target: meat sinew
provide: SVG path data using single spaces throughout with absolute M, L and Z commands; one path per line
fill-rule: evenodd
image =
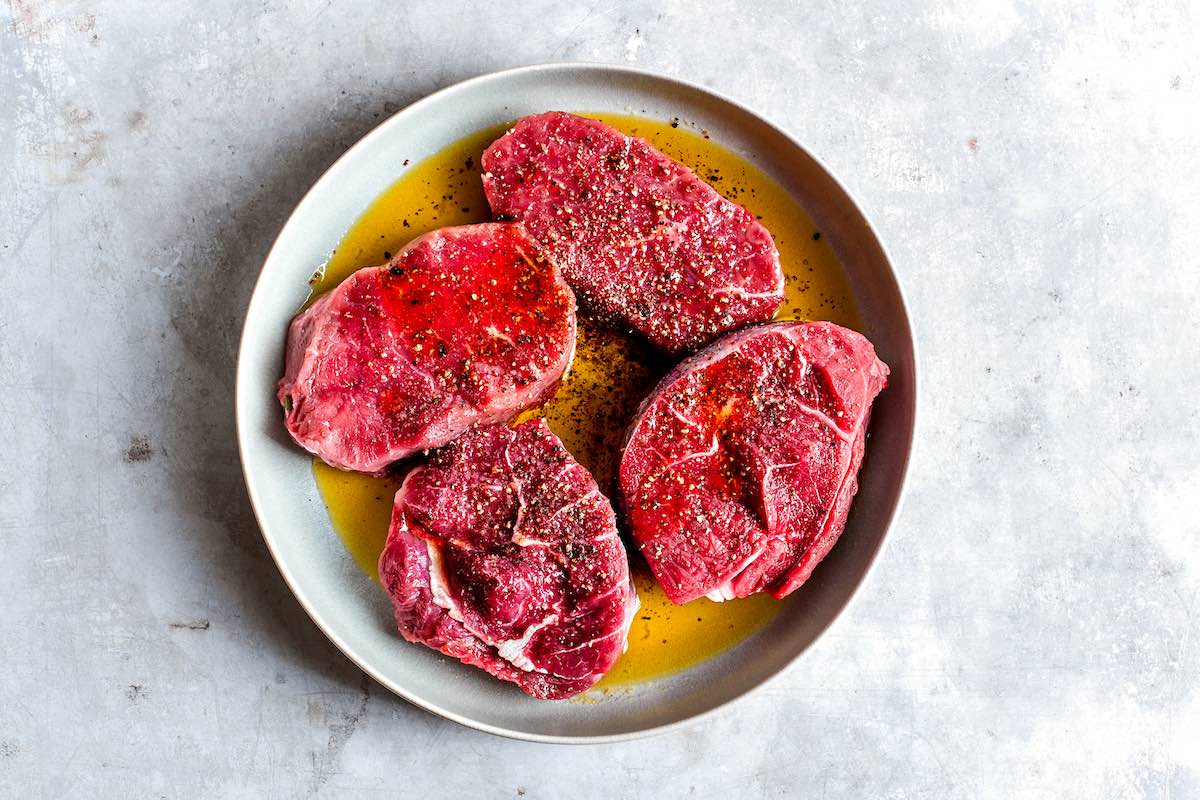
M 535 699 L 561 699 L 585 691 L 605 674 L 626 647 L 628 630 L 638 602 L 611 506 L 587 471 L 573 459 L 542 419 L 511 428 L 501 425 L 472 429 L 412 471 L 397 494 L 388 540 L 380 560 L 380 579 L 391 597 L 399 630 L 406 640 L 421 643 L 516 684 Z
M 519 225 L 494 223 L 441 229 L 415 239 L 386 265 L 359 270 L 296 317 L 290 326 L 285 373 L 277 392 L 285 408 L 287 429 L 300 445 L 335 467 L 374 474 L 414 452 L 446 444 L 473 424 L 506 421 L 539 402 L 553 389 L 570 363 L 575 344 L 574 297 L 555 266 L 545 258 Z
M 583 305 L 606 321 L 625 323 L 663 349 L 675 353 L 695 349 L 724 332 L 770 319 L 783 301 L 784 281 L 776 248 L 768 231 L 744 208 L 725 199 L 689 169 L 668 158 L 644 140 L 628 136 L 600 122 L 556 111 L 524 118 L 482 155 L 484 190 L 496 216 L 520 220 L 561 269 Z
M 670 600 L 681 604 L 702 596 L 722 600 L 765 591 L 781 599 L 804 583 L 841 534 L 857 484 L 871 404 L 886 383 L 888 371 L 864 336 L 829 322 L 787 322 L 752 327 L 725 337 L 676 367 L 643 403 L 629 433 L 619 472 L 620 490 L 632 534 Z

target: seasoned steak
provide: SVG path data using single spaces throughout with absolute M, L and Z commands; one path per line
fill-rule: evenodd
M 783 301 L 784 281 L 776 248 L 768 231 L 744 208 L 725 199 L 689 169 L 673 161 L 642 139 L 627 136 L 600 122 L 556 111 L 524 118 L 482 155 L 484 189 L 496 216 L 520 220 L 562 270 L 583 305 L 602 319 L 627 325 L 666 351 L 678 353 L 695 349 L 724 332 L 771 319 Z
M 885 385 L 888 371 L 864 336 L 829 322 L 786 322 L 753 327 L 727 336 L 676 367 L 644 402 L 630 430 L 619 471 L 619 485 L 632 534 L 669 598 L 679 604 L 704 596 L 718 601 L 765 591 L 780 599 L 799 587 L 840 537 L 856 490 L 871 404 Z
M 563 699 L 588 689 L 608 671 L 626 646 L 628 630 L 638 603 L 611 506 L 587 471 L 572 458 L 542 419 L 511 428 L 501 425 L 473 429 L 411 471 L 397 494 L 388 540 L 380 560 L 380 579 L 391 597 L 399 630 L 408 641 L 421 643 L 506 680 L 538 699 Z
M 337 468 L 375 474 L 415 452 L 444 445 L 474 424 L 506 421 L 547 397 L 569 365 L 575 346 L 574 297 L 558 272 L 517 224 L 481 224 L 438 230 L 415 239 L 386 265 L 359 270 L 298 315 L 290 325 L 285 374 L 277 393 L 286 411 L 286 427 L 298 444 Z

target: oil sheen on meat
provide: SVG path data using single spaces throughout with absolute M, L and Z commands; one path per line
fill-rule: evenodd
M 860 325 L 843 272 L 824 235 L 782 189 L 751 164 L 716 144 L 686 120 L 657 120 L 585 113 L 629 134 L 643 137 L 671 158 L 688 166 L 726 197 L 750 209 L 773 234 L 786 280 L 784 305 L 776 318 L 827 319 L 853 328 Z M 550 400 L 522 417 L 543 416 L 571 453 L 594 474 L 603 492 L 612 495 L 620 445 L 636 406 L 671 366 L 639 337 L 624 336 L 594 325 L 580 314 L 576 356 L 568 375 Z M 485 221 L 490 215 L 479 174 L 481 152 L 511 125 L 505 124 L 471 134 L 427 159 L 410 163 L 397 182 L 377 199 L 349 231 L 312 283 L 318 297 L 356 269 L 385 262 L 417 235 L 439 227 Z M 703 598 L 680 607 L 670 601 L 637 553 L 631 553 L 633 577 L 642 603 L 629 632 L 629 649 L 596 687 L 611 691 L 687 668 L 733 646 L 770 621 L 780 605 L 765 593 L 720 604 Z M 374 477 L 340 471 L 313 459 L 317 483 L 336 530 L 361 569 L 375 580 L 400 479 L 390 476 Z

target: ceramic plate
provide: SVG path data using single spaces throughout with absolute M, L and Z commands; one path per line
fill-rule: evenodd
M 915 426 L 916 404 L 915 348 L 904 300 L 885 251 L 861 210 L 819 161 L 790 136 L 751 111 L 702 87 L 637 70 L 610 66 L 561 64 L 521 68 L 472 79 L 433 94 L 396 114 L 355 145 L 325 173 L 293 212 L 266 259 L 247 312 L 239 358 L 236 397 L 239 443 L 249 494 L 271 553 L 298 600 L 325 634 L 365 671 L 394 692 L 428 711 L 488 732 L 532 740 L 556 742 L 605 741 L 663 731 L 716 710 L 774 678 L 810 648 L 851 600 L 876 558 L 901 499 Z M 289 441 L 274 387 L 281 374 L 287 325 L 308 294 L 307 281 L 366 207 L 401 175 L 405 159 L 415 163 L 474 131 L 549 109 L 632 114 L 663 120 L 681 117 L 707 130 L 713 139 L 745 157 L 772 177 L 808 211 L 841 260 L 867 335 L 891 370 L 889 385 L 875 404 L 866 462 L 844 536 L 808 582 L 789 598 L 771 623 L 730 651 L 680 674 L 637 685 L 594 702 L 531 700 L 514 687 L 399 638 L 385 593 L 357 568 L 333 530 L 315 484 L 309 456 Z

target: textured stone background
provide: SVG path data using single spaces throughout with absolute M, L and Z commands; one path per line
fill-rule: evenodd
M 0 796 L 287 797 L 315 794 L 557 798 L 666 797 L 1111 798 L 1200 796 L 1200 428 L 1193 316 L 1200 290 L 1200 12 L 1189 3 L 953 4 L 685 2 L 477 2 L 152 3 L 12 1 L 0 23 L 0 441 Z M 716 86 L 796 132 L 849 186 L 877 221 L 910 296 L 922 349 L 924 430 L 907 504 L 883 563 L 849 615 L 787 676 L 730 712 L 680 733 L 622 745 L 582 748 L 533 746 L 478 734 L 413 709 L 369 682 L 314 629 L 268 560 L 241 487 L 231 399 L 236 339 L 256 269 L 294 202 L 336 156 L 390 113 L 434 89 L 499 67 L 566 59 L 633 63 Z

